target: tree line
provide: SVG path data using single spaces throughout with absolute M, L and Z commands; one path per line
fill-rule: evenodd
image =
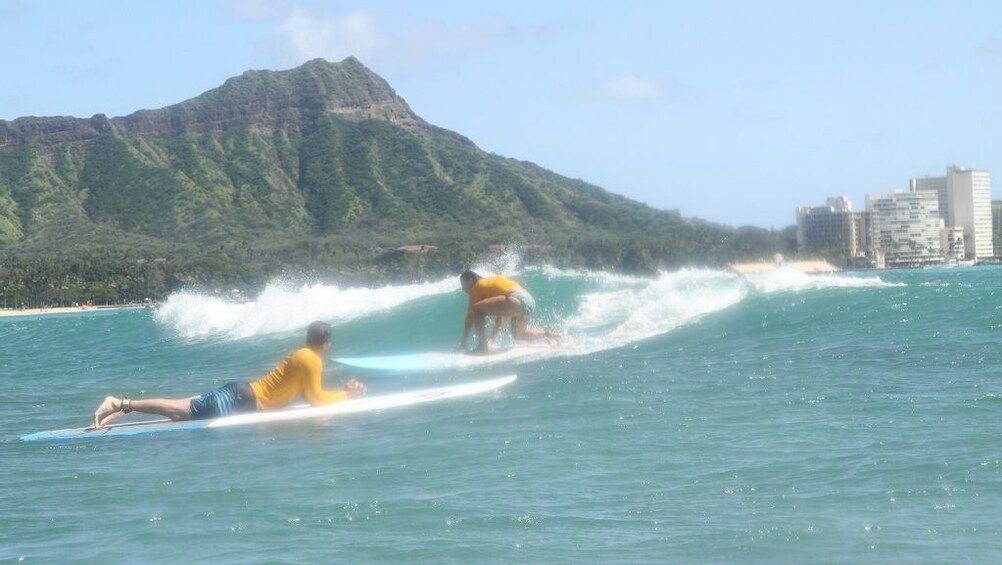
M 148 253 L 140 255 L 135 250 L 114 254 L 99 250 L 92 253 L 78 252 L 68 257 L 45 254 L 10 255 L 0 258 L 0 309 L 125 304 L 165 300 L 171 293 L 185 289 L 208 291 L 239 289 L 243 295 L 253 295 L 277 278 L 294 281 L 363 285 L 422 281 L 455 274 L 490 257 L 488 239 L 468 240 L 458 233 L 438 238 L 434 251 L 419 253 L 373 245 L 372 239 L 306 238 L 268 249 L 253 245 L 232 243 L 203 249 L 204 253 Z M 689 238 L 640 238 L 635 234 L 621 238 L 574 236 L 553 245 L 523 245 L 520 252 L 523 264 L 547 264 L 561 268 L 582 268 L 645 275 L 684 266 L 724 267 L 731 261 L 770 257 L 777 252 L 791 257 L 795 248 L 795 236 L 789 229 L 776 233 L 739 229 L 723 240 L 712 232 L 697 246 Z

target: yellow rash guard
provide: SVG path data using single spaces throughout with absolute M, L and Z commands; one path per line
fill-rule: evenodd
M 311 405 L 329 404 L 347 399 L 347 393 L 343 391 L 324 390 L 322 386 L 323 363 L 320 357 L 311 348 L 303 347 L 290 354 L 273 370 L 261 379 L 250 384 L 261 409 L 274 409 L 283 407 L 300 396 Z
M 517 291 L 523 290 L 519 283 L 511 279 L 499 276 L 481 278 L 471 289 L 469 295 L 469 303 L 467 315 L 467 321 L 473 320 L 473 305 L 482 300 L 498 296 L 506 296 Z M 504 321 L 504 317 L 498 315 L 496 324 L 499 328 Z

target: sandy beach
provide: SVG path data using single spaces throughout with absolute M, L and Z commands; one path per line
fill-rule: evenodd
M 736 273 L 745 275 L 755 273 L 771 271 L 781 268 L 785 268 L 794 270 L 809 274 L 824 273 L 832 273 L 841 270 L 824 260 L 819 259 L 794 261 L 784 261 L 782 257 L 778 257 L 772 261 L 767 261 L 743 263 L 734 263 L 729 266 L 730 270 Z
M 62 307 L 36 308 L 14 309 L 0 309 L 0 318 L 7 317 L 21 317 L 73 313 L 93 311 L 106 311 L 111 310 L 134 309 L 148 307 L 143 305 L 110 305 L 106 306 L 84 306 Z

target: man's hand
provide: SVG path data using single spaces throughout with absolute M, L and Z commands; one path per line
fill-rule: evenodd
M 355 378 L 351 378 L 345 385 L 345 389 L 349 398 L 355 398 L 363 396 L 366 394 L 366 389 L 365 384 Z

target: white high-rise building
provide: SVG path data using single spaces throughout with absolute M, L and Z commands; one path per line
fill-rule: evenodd
M 910 192 L 924 191 L 936 193 L 938 198 L 940 216 L 949 227 L 949 223 L 950 209 L 947 188 L 947 177 L 927 177 L 923 178 L 914 178 L 910 179 Z
M 939 214 L 938 196 L 930 191 L 898 192 L 882 196 L 867 196 L 867 211 L 871 218 L 871 240 L 878 255 L 877 262 L 879 266 L 894 267 L 912 267 L 941 263 L 943 259 L 942 240 L 943 222 Z
M 935 192 L 939 203 L 940 215 L 948 229 L 956 229 L 964 234 L 964 252 L 967 259 L 983 259 L 994 255 L 992 236 L 991 190 L 990 173 L 986 170 L 973 170 L 963 167 L 949 166 L 946 177 L 911 179 L 910 185 L 912 192 Z
M 811 207 L 798 207 L 797 212 L 797 240 L 799 253 L 804 254 L 818 255 L 835 264 L 847 264 L 852 259 L 863 255 L 866 240 L 862 214 L 853 212 L 851 201 L 844 196 L 828 198 L 825 206 Z
M 965 251 L 970 259 L 983 259 L 993 256 L 991 207 L 991 185 L 989 172 L 985 170 L 974 170 L 952 167 L 948 172 L 948 191 L 951 203 L 951 226 L 964 227 L 965 239 Z

